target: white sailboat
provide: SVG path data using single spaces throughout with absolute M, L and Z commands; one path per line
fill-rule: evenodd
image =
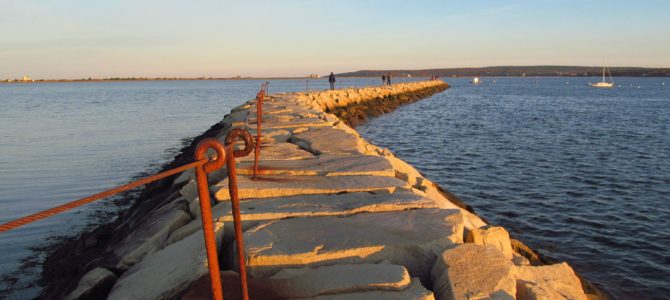
M 602 82 L 593 83 L 589 83 L 590 86 L 600 88 L 612 88 L 614 84 L 611 74 L 608 69 L 605 66 L 603 67 Z M 606 68 L 609 75 L 610 79 L 611 82 L 606 82 L 605 78 L 605 74 Z

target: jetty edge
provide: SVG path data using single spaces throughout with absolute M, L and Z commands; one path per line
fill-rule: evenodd
M 326 299 L 459 299 L 495 297 L 510 299 L 587 299 L 581 281 L 567 263 L 545 265 L 532 250 L 510 237 L 505 228 L 489 225 L 454 195 L 441 188 L 389 151 L 368 143 L 350 126 L 409 102 L 443 91 L 449 86 L 440 80 L 386 86 L 301 93 L 281 93 L 267 96 L 263 105 L 261 175 L 256 181 L 251 179 L 253 156 L 238 159 L 237 166 L 247 264 L 252 299 L 280 299 L 303 298 Z M 136 204 L 114 221 L 64 244 L 47 258 L 43 275 L 45 288 L 40 298 L 87 299 L 209 299 L 207 264 L 202 235 L 197 191 L 192 170 L 147 186 Z M 226 298 L 230 299 L 237 290 L 231 209 L 224 169 L 209 175 L 210 189 L 214 196 L 214 219 Z M 193 147 L 207 136 L 222 139 L 231 128 L 244 128 L 255 135 L 255 99 L 236 108 L 184 150 L 165 169 L 192 161 Z

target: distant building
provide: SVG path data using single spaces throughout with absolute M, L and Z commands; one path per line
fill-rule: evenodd
M 34 82 L 34 80 L 32 80 L 28 75 L 24 75 L 26 76 L 23 76 L 22 81 L 25 82 Z
M 312 74 L 308 75 L 308 78 L 321 78 L 321 76 L 317 74 Z

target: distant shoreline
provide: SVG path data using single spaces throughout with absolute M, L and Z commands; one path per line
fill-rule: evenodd
M 186 78 L 135 78 L 129 77 L 127 78 L 113 78 L 93 79 L 95 78 L 87 79 L 36 79 L 28 81 L 20 80 L 19 79 L 8 81 L 7 79 L 0 81 L 0 83 L 11 84 L 47 83 L 72 82 L 117 82 L 140 81 L 195 81 L 202 80 L 200 81 L 215 80 L 261 80 L 294 79 L 323 79 L 321 78 L 291 77 L 258 77 L 230 78 L 216 78 L 208 77 Z
M 603 66 L 556 66 L 547 65 L 543 66 L 498 66 L 471 68 L 439 68 L 416 70 L 361 70 L 353 72 L 341 73 L 335 75 L 347 77 L 351 76 L 370 77 L 379 77 L 385 74 L 391 74 L 392 77 L 402 77 L 406 76 L 421 77 L 426 77 L 437 76 L 445 78 L 454 77 L 591 77 L 602 76 L 603 72 Z M 608 67 L 608 72 L 613 77 L 670 77 L 670 68 L 652 68 L 630 67 Z
M 297 77 L 248 77 L 244 78 L 140 78 L 102 79 L 37 79 L 29 81 L 17 80 L 8 81 L 3 79 L 0 84 L 20 84 L 43 83 L 62 83 L 85 82 L 122 82 L 145 81 L 230 81 L 237 80 L 241 81 L 246 80 L 326 80 L 327 78 L 323 77 L 319 78 Z M 574 76 L 566 75 L 561 76 L 555 75 L 529 75 L 525 76 L 517 75 L 475 75 L 471 76 L 463 75 L 439 76 L 443 79 L 452 78 L 470 78 L 474 77 L 487 78 L 576 78 L 600 77 L 600 75 L 575 75 Z M 656 78 L 665 78 L 670 77 L 670 74 L 666 75 L 647 76 L 641 75 L 616 75 L 612 74 L 612 77 Z M 337 78 L 375 78 L 380 77 L 375 75 L 365 76 L 350 76 L 338 75 Z M 431 77 L 429 76 L 417 76 L 409 77 L 396 75 L 395 78 L 414 78 Z

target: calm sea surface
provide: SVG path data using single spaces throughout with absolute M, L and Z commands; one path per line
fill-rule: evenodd
M 670 79 L 665 86 L 662 79 L 619 78 L 617 82 L 621 87 L 610 90 L 587 88 L 588 79 L 542 78 L 538 79 L 498 78 L 473 87 L 463 79 L 447 79 L 453 88 L 431 98 L 406 106 L 357 128 L 371 142 L 389 148 L 422 171 L 425 175 L 461 197 L 485 218 L 510 230 L 513 235 L 551 258 L 569 261 L 579 272 L 620 298 L 663 298 L 670 294 L 670 133 Z M 185 142 L 198 135 L 220 120 L 232 108 L 253 97 L 262 81 L 199 81 L 52 83 L 21 85 L 0 85 L 0 223 L 125 183 L 139 174 L 154 170 L 172 158 Z M 23 298 L 35 295 L 40 287 L 32 286 L 44 253 L 30 249 L 48 244 L 51 237 L 79 232 L 92 218 L 92 214 L 114 206 L 107 200 L 0 235 L 0 297 Z M 305 80 L 270 80 L 270 93 L 305 90 Z M 338 83 L 347 86 L 378 84 L 376 79 L 340 79 Z M 310 80 L 309 89 L 326 88 L 324 80 Z M 9 295 L 6 289 L 11 286 L 19 290 Z
M 370 121 L 357 129 L 365 138 L 378 145 L 386 147 L 474 207 L 476 212 L 491 222 L 506 227 L 513 235 L 550 258 L 567 261 L 588 279 L 603 287 L 618 299 L 670 298 L 670 79 L 615 78 L 619 87 L 610 90 L 590 88 L 586 83 L 598 80 L 589 78 L 495 78 L 475 87 L 463 79 L 447 79 L 453 88 Z
M 0 84 L 0 224 L 42 210 L 126 183 L 136 176 L 156 169 L 172 159 L 183 143 L 200 134 L 219 121 L 234 107 L 254 97 L 263 80 L 239 80 L 235 81 L 169 81 Z M 55 236 L 76 234 L 92 221 L 94 213 L 113 216 L 112 199 L 92 204 L 0 235 L 0 298 L 29 298 L 39 293 L 39 287 L 34 285 L 45 252 L 29 250 L 49 244 L 49 239 Z M 273 93 L 288 91 L 305 91 L 306 80 L 270 80 L 269 91 Z M 364 86 L 378 84 L 380 80 L 340 78 L 338 86 Z M 308 89 L 325 89 L 328 83 L 324 80 L 310 79 Z

